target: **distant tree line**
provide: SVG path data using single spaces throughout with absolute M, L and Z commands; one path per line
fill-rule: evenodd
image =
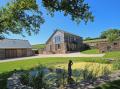
M 85 41 L 92 40 L 96 40 L 101 38 L 99 37 L 93 38 L 91 37 L 87 37 L 83 40 Z

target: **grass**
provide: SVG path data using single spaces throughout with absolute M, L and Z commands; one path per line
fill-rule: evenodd
M 103 59 L 102 61 L 100 58 L 38 58 L 36 59 L 22 60 L 18 61 L 8 62 L 0 63 L 0 89 L 6 89 L 7 82 L 7 78 L 11 76 L 15 71 L 15 69 L 18 70 L 22 70 L 20 69 L 24 70 L 28 70 L 37 66 L 40 64 L 47 66 L 50 66 L 51 67 L 56 64 L 68 63 L 69 60 L 72 60 L 74 62 L 90 62 L 105 63 L 109 63 L 108 61 Z
M 80 58 L 82 57 L 75 58 L 77 57 L 73 58 L 64 58 L 66 57 L 62 58 L 64 57 L 60 58 L 40 58 L 34 59 L 24 60 L 9 62 L 0 63 L 0 73 L 11 71 L 13 71 L 15 69 L 19 70 L 20 69 L 29 69 L 36 66 L 37 65 L 39 64 L 48 65 L 46 66 L 51 65 L 64 63 L 68 63 L 68 60 L 73 60 L 73 62 L 91 62 L 104 63 L 108 63 L 108 60 L 104 60 L 102 59 L 110 58 L 114 58 L 119 59 L 120 57 L 120 51 L 116 51 L 118 52 L 107 52 L 104 57 L 100 58 L 88 58 L 90 57 L 86 58 Z M 94 52 L 95 54 L 96 50 L 93 51 L 92 49 L 92 54 Z M 91 53 L 90 51 L 91 50 L 87 51 L 87 53 Z
M 85 69 L 87 67 L 89 71 L 93 71 L 93 73 L 97 73 L 97 76 L 101 76 L 104 70 L 105 69 L 109 69 L 107 70 L 112 71 L 113 68 L 111 67 L 113 67 L 112 64 L 103 64 L 99 63 L 87 62 L 74 62 L 72 66 L 73 71 L 74 70 L 78 70 Z M 55 68 L 59 68 L 66 69 L 67 71 L 68 65 L 67 63 L 64 63 L 60 64 L 54 65 Z
M 85 43 L 94 42 L 105 41 L 107 40 L 105 39 L 96 39 L 92 40 L 88 40 L 84 41 Z
M 40 49 L 45 47 L 45 44 L 35 44 L 37 45 L 32 45 L 32 48 L 36 49 Z
M 104 57 L 105 58 L 120 58 L 120 51 L 115 51 L 111 52 L 107 52 Z
M 77 61 L 82 62 L 90 62 L 105 63 L 110 63 L 108 61 L 100 58 L 65 58 L 61 57 L 63 58 L 39 58 L 35 59 L 23 60 L 18 61 L 8 62 L 0 63 L 0 73 L 11 71 L 13 71 L 15 69 L 20 70 L 21 69 L 25 69 L 25 70 L 35 67 L 39 64 L 44 64 L 42 65 L 50 66 L 55 64 L 68 63 L 69 60 L 72 60 L 74 62 L 79 62 Z
M 111 68 L 111 64 L 103 64 L 99 63 L 85 62 L 74 62 L 72 66 L 72 69 L 83 69 L 87 66 L 91 66 L 91 67 L 96 69 L 97 68 L 101 66 L 109 66 L 107 67 Z M 55 68 L 61 67 L 61 68 L 65 67 L 63 68 L 67 69 L 68 65 L 67 63 L 61 63 L 63 64 L 59 64 L 55 65 Z
M 88 50 L 82 51 L 82 53 L 89 54 L 100 54 L 98 49 L 92 49 Z
M 17 69 L 18 70 L 25 69 L 23 70 L 28 70 L 35 67 L 40 64 L 42 64 L 49 67 L 49 66 L 51 67 L 57 65 L 61 66 L 61 64 L 65 64 L 66 67 L 69 60 L 71 60 L 74 62 L 72 63 L 78 63 L 74 65 L 73 64 L 73 69 L 77 69 L 78 67 L 80 68 L 84 66 L 84 64 L 86 64 L 92 62 L 92 63 L 95 67 L 92 68 L 98 68 L 98 67 L 94 65 L 97 63 L 104 63 L 100 65 L 110 65 L 108 60 L 104 60 L 107 58 L 116 58 L 116 59 L 120 58 L 120 51 L 116 51 L 118 52 L 107 52 L 104 57 L 100 58 L 88 58 L 90 57 L 84 58 L 79 57 L 77 58 L 70 58 L 72 57 L 68 58 L 69 57 L 65 58 L 67 57 L 62 58 L 64 57 L 60 58 L 61 57 L 57 58 L 38 58 L 34 59 L 24 60 L 9 62 L 0 63 L 0 89 L 6 89 L 7 78 L 11 76 L 14 72 L 13 70 Z M 98 89 L 120 89 L 120 80 L 118 80 L 113 82 L 109 82 L 106 84 L 104 84 L 98 87 L 95 88 Z M 89 54 L 95 54 L 97 53 L 97 49 L 93 49 L 91 50 L 83 51 L 84 53 Z

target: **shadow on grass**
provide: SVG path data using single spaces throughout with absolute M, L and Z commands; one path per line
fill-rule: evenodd
M 7 89 L 7 78 L 11 76 L 14 72 L 15 71 L 12 71 L 10 72 L 1 73 L 0 76 L 0 89 Z
M 112 82 L 109 82 L 100 86 L 95 88 L 96 89 L 120 89 L 120 80 L 116 80 Z

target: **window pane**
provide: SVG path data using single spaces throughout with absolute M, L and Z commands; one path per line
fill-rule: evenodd
M 55 39 L 55 44 L 57 44 L 61 43 L 61 41 L 60 36 L 56 36 Z

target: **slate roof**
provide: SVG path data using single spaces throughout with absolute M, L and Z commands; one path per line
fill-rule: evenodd
M 71 35 L 81 37 L 79 35 L 72 33 L 62 30 L 55 30 L 58 31 Z
M 12 39 L 1 39 L 0 42 L 0 49 L 4 49 L 15 48 L 32 48 L 32 47 L 28 41 L 26 40 Z
M 46 42 L 46 44 L 47 44 L 49 40 L 53 37 L 54 34 L 58 31 L 62 32 L 64 35 L 66 33 L 67 34 L 80 37 L 81 38 L 83 38 L 75 34 L 68 32 L 67 32 L 63 30 L 56 29 L 54 32 L 49 38 Z

